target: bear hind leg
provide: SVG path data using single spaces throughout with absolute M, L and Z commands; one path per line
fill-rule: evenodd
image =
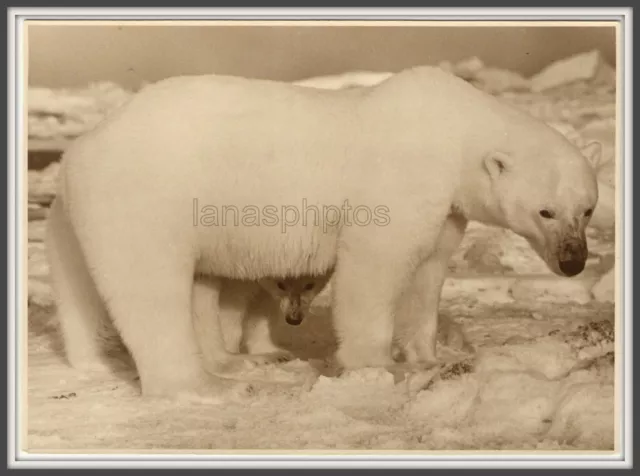
M 218 397 L 231 387 L 225 386 L 221 379 L 207 373 L 202 363 L 192 315 L 192 291 L 194 283 L 193 264 L 187 256 L 166 252 L 165 240 L 138 240 L 132 235 L 127 248 L 102 250 L 101 272 L 96 278 L 100 290 L 108 299 L 109 310 L 115 326 L 134 360 L 140 379 L 143 396 L 174 397 L 180 394 L 195 395 L 206 397 Z
M 47 225 L 46 248 L 51 271 L 52 282 L 56 298 L 57 315 L 63 340 L 65 353 L 69 365 L 78 370 L 86 372 L 106 372 L 110 370 L 105 358 L 99 331 L 109 323 L 107 311 L 91 277 L 83 254 L 63 208 L 62 198 L 58 197 L 53 203 Z

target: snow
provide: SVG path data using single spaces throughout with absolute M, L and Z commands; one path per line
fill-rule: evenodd
M 108 376 L 85 376 L 69 368 L 63 360 L 53 307 L 30 306 L 29 338 L 28 413 L 28 447 L 32 450 L 72 449 L 91 450 L 105 449 L 274 450 L 354 450 L 569 449 L 614 450 L 614 380 L 612 327 L 613 305 L 540 304 L 536 306 L 513 304 L 498 307 L 460 298 L 443 302 L 443 311 L 462 323 L 477 351 L 477 356 L 451 363 L 442 371 L 413 375 L 396 383 L 393 375 L 379 368 L 351 371 L 338 378 L 321 376 L 309 362 L 298 360 L 285 364 L 246 368 L 236 378 L 253 382 L 252 393 L 210 400 L 157 400 L 140 397 L 135 372 L 125 369 Z M 288 329 L 297 345 L 288 348 L 293 349 L 321 343 L 319 354 L 328 353 L 335 343 L 317 330 L 326 326 L 326 309 L 315 309 L 319 319 L 304 321 L 300 329 Z M 583 328 L 590 320 L 600 324 L 587 331 Z

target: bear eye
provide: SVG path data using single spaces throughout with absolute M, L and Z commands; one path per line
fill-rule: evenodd
M 285 284 L 282 282 L 277 282 L 277 286 L 279 289 L 284 291 L 286 288 Z
M 314 283 L 307 283 L 309 284 L 305 285 L 304 289 L 305 291 L 309 291 L 313 289 L 314 287 Z
M 593 209 L 591 208 L 587 210 L 586 210 L 584 214 L 586 218 L 587 217 L 590 217 L 592 215 L 593 211 Z
M 549 211 L 551 210 L 544 209 L 539 211 L 540 216 L 546 219 L 552 219 L 554 216 L 553 212 Z

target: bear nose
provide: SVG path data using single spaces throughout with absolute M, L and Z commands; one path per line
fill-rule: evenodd
M 289 325 L 296 326 L 300 325 L 303 319 L 303 313 L 298 311 L 292 315 L 291 314 L 286 316 L 285 320 Z
M 560 270 L 565 276 L 570 277 L 576 276 L 584 270 L 588 254 L 586 242 L 582 239 L 567 239 L 562 245 L 559 251 L 558 262 Z
M 585 266 L 585 261 L 581 259 L 570 259 L 568 260 L 563 260 L 559 261 L 559 268 L 566 276 L 570 277 L 575 276 L 582 272 Z

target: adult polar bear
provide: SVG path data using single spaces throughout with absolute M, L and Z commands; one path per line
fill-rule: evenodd
M 400 72 L 375 87 L 337 91 L 317 90 L 276 82 L 219 76 L 177 77 L 147 87 L 97 128 L 76 141 L 64 155 L 59 192 L 50 220 L 49 247 L 67 353 L 72 366 L 91 366 L 98 361 L 93 340 L 97 319 L 105 313 L 103 302 L 136 363 L 145 395 L 170 395 L 184 390 L 220 392 L 220 382 L 206 373 L 199 359 L 191 311 L 194 272 L 250 280 L 266 277 L 322 274 L 335 265 L 332 310 L 340 343 L 334 359 L 343 368 L 392 365 L 391 350 L 395 319 L 405 323 L 401 339 L 410 363 L 434 361 L 438 304 L 448 259 L 461 241 L 468 219 L 509 228 L 527 239 L 555 273 L 572 277 L 583 270 L 587 254 L 584 231 L 598 198 L 595 176 L 580 152 L 556 131 L 437 68 L 421 67 Z M 343 219 L 333 227 L 324 222 L 291 225 L 284 234 L 278 226 L 193 226 L 193 198 L 204 204 L 219 206 L 291 206 L 303 202 L 340 208 L 347 199 L 352 207 L 385 205 L 390 219 L 386 226 L 347 226 Z

